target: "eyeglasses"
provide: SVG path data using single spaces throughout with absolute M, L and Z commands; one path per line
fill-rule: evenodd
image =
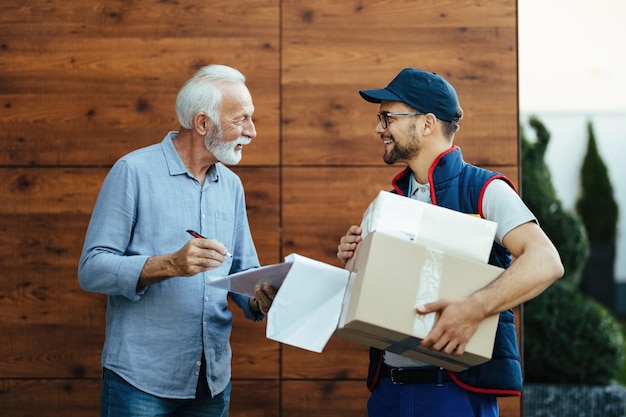
M 412 116 L 425 115 L 425 113 L 414 112 L 412 113 L 398 113 L 382 112 L 377 114 L 377 118 L 383 129 L 386 129 L 388 125 L 389 118 L 392 117 L 408 117 Z

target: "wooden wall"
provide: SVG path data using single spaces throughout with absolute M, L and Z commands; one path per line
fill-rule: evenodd
M 363 211 L 379 189 L 389 189 L 389 180 L 401 167 L 386 167 L 382 161 L 382 145 L 373 132 L 377 107 L 360 99 L 358 89 L 384 87 L 403 67 L 413 66 L 440 72 L 456 86 L 466 115 L 456 139 L 468 161 L 518 177 L 516 0 L 315 0 L 171 0 L 4 0 L 0 5 L 0 275 L 0 416 L 98 416 L 100 355 L 104 334 L 105 296 L 81 292 L 75 275 L 84 234 L 101 183 L 113 161 L 129 151 L 161 140 L 167 131 L 178 129 L 173 105 L 179 87 L 199 66 L 218 62 L 236 67 L 247 74 L 256 109 L 257 139 L 245 149 L 243 162 L 235 168 L 246 186 L 250 221 L 263 265 L 279 262 L 292 251 L 336 265 L 336 243 L 350 225 L 359 222 Z M 333 338 L 322 355 L 274 343 L 264 338 L 264 325 L 248 322 L 235 312 L 232 416 L 365 416 L 367 347 Z M 519 416 L 519 398 L 503 401 L 503 416 Z

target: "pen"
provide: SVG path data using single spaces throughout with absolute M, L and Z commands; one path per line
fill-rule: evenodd
M 187 233 L 196 238 L 206 239 L 205 238 L 205 237 L 196 232 L 192 230 L 187 230 Z M 232 258 L 233 255 L 229 252 L 227 250 L 227 252 L 225 256 L 229 258 Z

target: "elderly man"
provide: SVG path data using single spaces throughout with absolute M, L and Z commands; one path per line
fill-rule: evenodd
M 276 292 L 271 287 L 257 288 L 254 298 L 233 294 L 206 284 L 211 276 L 222 276 L 260 266 L 248 223 L 243 189 L 240 179 L 223 164 L 237 164 L 242 156 L 242 149 L 257 135 L 252 118 L 254 106 L 243 75 L 235 69 L 219 65 L 203 67 L 181 88 L 175 105 L 181 129 L 168 133 L 161 142 L 129 153 L 115 163 L 102 185 L 86 235 L 79 267 L 79 281 L 83 290 L 107 294 L 106 337 L 102 355 L 103 378 L 101 416 L 227 416 L 230 401 L 231 355 L 230 341 L 232 314 L 227 308 L 228 294 L 250 320 L 263 320 Z

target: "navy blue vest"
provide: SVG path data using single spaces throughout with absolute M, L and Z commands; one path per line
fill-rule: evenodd
M 465 213 L 482 215 L 482 199 L 486 186 L 495 179 L 502 179 L 514 188 L 511 182 L 501 174 L 483 169 L 466 163 L 463 159 L 460 148 L 453 146 L 435 160 L 429 171 L 431 203 Z M 520 395 L 522 387 L 522 372 L 513 310 L 508 310 L 500 314 L 492 359 L 484 363 L 457 373 L 449 372 L 453 380 L 463 388 L 476 392 L 492 394 L 500 396 L 511 396 Z M 367 384 L 370 390 L 374 389 L 379 379 L 383 361 L 383 352 L 375 348 L 370 348 L 370 361 Z M 507 269 L 511 262 L 511 256 L 507 249 L 494 242 L 491 253 L 489 263 Z M 411 171 L 408 167 L 392 180 L 393 192 L 402 195 L 406 195 L 409 187 Z

